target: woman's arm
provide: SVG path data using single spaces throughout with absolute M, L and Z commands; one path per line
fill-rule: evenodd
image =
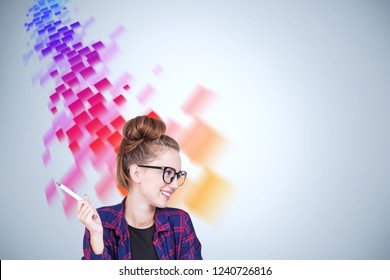
M 88 196 L 85 195 L 83 201 L 78 201 L 77 210 L 77 216 L 78 218 L 86 228 L 84 239 L 84 256 L 98 255 L 102 255 L 104 251 L 103 230 L 102 222 L 98 213 L 96 209 L 92 205 L 89 200 Z
M 202 260 L 201 248 L 202 248 L 201 244 L 197 237 L 190 217 L 188 213 L 186 213 L 184 229 L 185 229 L 184 232 L 185 236 L 183 238 L 181 247 L 180 258 L 182 260 Z

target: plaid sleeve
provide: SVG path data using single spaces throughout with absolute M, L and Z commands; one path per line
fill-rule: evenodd
M 110 251 L 108 247 L 107 246 L 107 242 L 105 241 L 103 253 L 101 254 L 95 254 L 92 249 L 90 243 L 90 233 L 86 228 L 85 231 L 83 243 L 83 250 L 84 256 L 83 254 L 82 260 L 111 260 L 112 258 L 111 254 L 108 252 Z
M 201 244 L 197 237 L 190 217 L 188 213 L 184 212 L 184 236 L 182 240 L 181 250 L 180 255 L 180 259 L 183 260 L 201 260 L 203 259 L 201 253 Z

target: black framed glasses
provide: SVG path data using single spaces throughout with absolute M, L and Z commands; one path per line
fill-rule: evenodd
M 176 176 L 177 180 L 178 186 L 182 186 L 183 185 L 185 181 L 187 176 L 187 172 L 185 171 L 180 171 L 176 172 L 176 170 L 174 168 L 170 167 L 159 166 L 141 165 L 137 165 L 140 167 L 147 168 L 158 169 L 163 170 L 163 177 L 162 175 L 163 181 L 167 184 L 171 184 L 174 180 Z

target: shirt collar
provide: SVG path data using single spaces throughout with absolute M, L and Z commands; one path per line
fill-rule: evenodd
M 168 218 L 166 214 L 166 210 L 163 208 L 156 208 L 154 219 L 155 223 L 156 231 L 157 232 L 169 231 L 171 228 Z
M 119 205 L 118 204 L 113 207 L 113 211 L 110 211 L 109 216 L 109 220 L 113 221 L 105 225 L 107 228 L 114 229 L 119 236 L 124 232 L 127 232 L 127 223 L 125 217 L 125 210 L 126 196 Z M 170 226 L 166 211 L 164 208 L 156 208 L 154 219 L 156 230 L 156 232 L 160 232 L 169 231 L 171 227 Z

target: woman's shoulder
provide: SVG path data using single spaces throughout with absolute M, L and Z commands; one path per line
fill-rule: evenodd
M 185 222 L 189 220 L 190 220 L 190 215 L 185 210 L 177 208 L 167 207 L 166 208 L 160 209 L 157 211 L 161 211 L 162 214 L 165 215 L 170 222 L 179 223 Z
M 165 207 L 167 208 L 163 208 L 163 209 L 168 216 L 172 216 L 176 215 L 183 216 L 189 215 L 185 210 L 177 208 L 169 207 Z
M 120 203 L 113 205 L 103 206 L 96 209 L 99 214 L 100 218 L 103 220 L 110 220 L 115 219 L 120 216 L 123 216 L 124 206 L 122 201 L 121 203 Z

